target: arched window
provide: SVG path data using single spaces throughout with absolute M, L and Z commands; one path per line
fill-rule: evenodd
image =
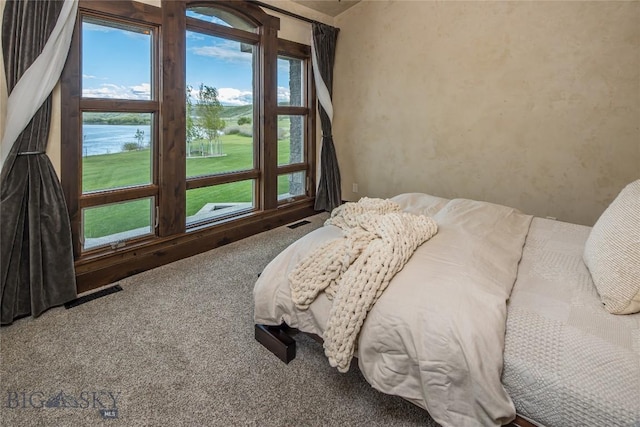
M 197 3 L 186 8 L 186 46 L 185 50 L 186 114 L 185 130 L 186 154 L 186 224 L 188 229 L 219 220 L 254 211 L 259 208 L 259 182 L 260 178 L 259 155 L 261 144 L 259 130 L 259 101 L 263 86 L 255 83 L 262 81 L 259 52 L 261 43 L 265 43 L 259 30 L 262 25 L 262 16 L 257 16 L 252 20 L 237 11 L 229 10 L 215 4 Z
M 186 15 L 188 17 L 215 24 L 250 32 L 256 32 L 258 25 L 252 22 L 233 10 L 225 9 L 223 6 L 202 4 L 203 5 L 193 5 L 187 7 Z

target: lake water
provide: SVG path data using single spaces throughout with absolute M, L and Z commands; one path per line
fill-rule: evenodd
M 82 128 L 83 136 L 83 156 L 87 156 L 116 153 L 122 151 L 123 144 L 128 143 L 136 143 L 138 142 L 135 136 L 138 129 L 145 134 L 142 143 L 145 147 L 150 144 L 151 132 L 149 125 L 113 125 L 91 124 L 84 124 Z

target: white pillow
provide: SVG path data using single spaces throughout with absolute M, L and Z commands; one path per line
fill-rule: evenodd
M 614 314 L 627 314 L 640 312 L 640 179 L 626 186 L 611 204 L 603 213 L 592 229 L 586 243 L 583 258 L 590 272 L 596 288 L 607 311 Z

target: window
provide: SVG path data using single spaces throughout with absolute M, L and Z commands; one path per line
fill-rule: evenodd
M 111 249 L 125 246 L 128 242 L 150 237 L 155 234 L 156 201 L 158 196 L 154 155 L 157 144 L 156 122 L 159 109 L 157 82 L 157 41 L 158 27 L 122 20 L 114 20 L 84 12 L 80 18 L 79 42 L 81 47 L 81 89 L 79 103 L 79 114 L 81 127 L 78 153 L 80 192 L 78 203 L 81 212 L 78 237 L 81 252 L 105 248 Z
M 256 32 L 257 27 L 248 21 L 237 15 L 228 11 L 218 7 L 202 6 L 189 6 L 186 12 L 187 16 L 201 21 L 214 23 L 215 24 L 231 28 L 237 28 L 245 31 Z
M 80 0 L 75 34 L 62 78 L 63 117 L 62 130 L 62 182 L 71 219 L 79 290 L 83 291 L 126 276 L 312 214 L 314 191 L 315 96 L 312 85 L 309 46 L 277 39 L 279 21 L 251 2 L 205 1 L 164 1 L 162 8 L 130 1 L 113 2 Z
M 256 156 L 259 151 L 259 141 L 255 128 L 256 107 L 254 100 L 258 94 L 254 83 L 257 77 L 258 47 L 260 40 L 252 26 L 240 18 L 214 7 L 195 6 L 187 8 L 186 53 L 186 152 L 187 208 L 186 225 L 188 230 L 206 223 L 249 212 L 258 207 L 255 179 L 260 173 Z
M 315 99 L 310 82 L 312 78 L 310 67 L 310 47 L 282 40 L 279 43 L 278 68 L 278 105 L 277 109 L 278 115 L 277 125 L 278 129 L 278 197 L 279 203 L 291 202 L 301 197 L 307 196 L 310 186 L 308 176 L 308 167 L 313 151 L 312 145 L 314 128 L 310 124 L 311 117 L 316 114 L 308 100 Z

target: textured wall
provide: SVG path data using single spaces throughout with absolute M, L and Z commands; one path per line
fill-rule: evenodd
M 387 197 L 402 192 L 419 191 L 447 197 L 468 197 L 510 205 L 532 214 L 591 225 L 624 185 L 640 176 L 640 2 L 456 2 L 366 1 L 338 16 L 335 23 L 340 29 L 334 81 L 334 133 L 343 179 L 343 198 L 356 201 L 360 196 Z M 352 193 L 352 183 L 359 183 L 359 193 Z

